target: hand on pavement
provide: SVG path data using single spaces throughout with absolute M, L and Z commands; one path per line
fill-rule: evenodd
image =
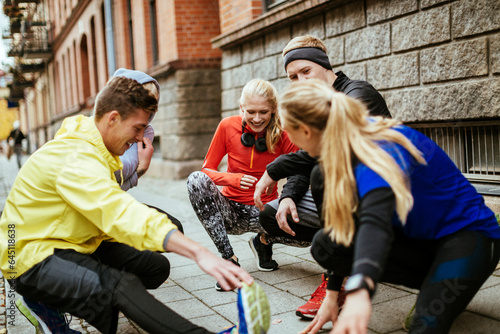
M 368 330 L 367 329 L 372 309 L 371 302 L 368 291 L 364 289 L 362 289 L 355 292 L 348 294 L 340 316 L 330 334 L 367 334 Z
M 339 308 L 337 304 L 337 300 L 339 292 L 337 291 L 327 290 L 325 298 L 318 311 L 316 316 L 306 328 L 298 334 L 313 334 L 318 332 L 323 326 L 325 324 L 330 321 L 335 324 L 338 316 Z

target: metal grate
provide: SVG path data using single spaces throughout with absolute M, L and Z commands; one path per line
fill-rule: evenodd
M 409 124 L 407 125 L 418 130 L 436 142 L 450 157 L 461 171 L 469 180 L 487 182 L 500 183 L 500 120 L 493 121 L 461 122 L 445 123 L 423 124 Z

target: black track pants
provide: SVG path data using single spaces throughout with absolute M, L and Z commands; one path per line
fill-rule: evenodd
M 93 254 L 82 254 L 72 250 L 56 250 L 55 253 L 36 265 L 16 279 L 9 281 L 17 292 L 30 300 L 41 302 L 60 311 L 69 313 L 86 320 L 103 333 L 116 333 L 119 310 L 149 333 L 211 333 L 206 330 L 191 323 L 154 298 L 146 289 L 156 289 L 169 277 L 170 265 L 168 260 L 163 254 L 147 251 L 139 251 L 129 246 L 113 242 L 103 242 Z

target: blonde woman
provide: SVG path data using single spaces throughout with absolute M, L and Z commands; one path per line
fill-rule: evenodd
M 486 207 L 482 198 L 445 153 L 432 140 L 394 120 L 369 117 L 365 106 L 344 94 L 335 92 L 324 82 L 313 79 L 303 82 L 293 83 L 280 99 L 280 112 L 284 128 L 293 142 L 313 156 L 320 156 L 319 165 L 311 170 L 297 170 L 303 174 L 311 173 L 311 188 L 325 227 L 314 236 L 311 252 L 316 261 L 330 272 L 326 297 L 315 318 L 302 333 L 316 333 L 328 320 L 335 323 L 332 333 L 366 333 L 371 310 L 370 300 L 379 281 L 403 285 L 420 290 L 410 333 L 447 333 L 456 317 L 461 313 L 498 263 L 500 255 L 500 228 L 492 211 Z M 339 317 L 336 299 L 343 279 L 348 276 L 345 304 Z
M 254 186 L 265 170 L 266 165 L 282 154 L 293 152 L 297 150 L 283 131 L 277 113 L 277 92 L 270 82 L 260 79 L 253 79 L 244 86 L 240 100 L 241 114 L 223 119 L 218 126 L 207 153 L 201 172 L 194 172 L 188 178 L 187 184 L 190 200 L 199 219 L 209 234 L 223 258 L 239 264 L 238 259 L 234 252 L 227 235 L 232 234 L 242 234 L 250 231 L 259 233 L 248 242 L 256 256 L 258 269 L 262 271 L 276 270 L 279 266 L 272 258 L 272 247 L 259 222 L 259 211 L 254 205 L 253 196 Z M 263 200 L 267 202 L 277 198 L 277 187 L 273 188 L 271 192 L 265 195 Z M 227 154 L 227 171 L 219 171 L 218 168 L 221 161 Z M 216 287 L 218 291 L 223 290 L 217 282 Z M 221 191 L 217 186 L 223 186 Z

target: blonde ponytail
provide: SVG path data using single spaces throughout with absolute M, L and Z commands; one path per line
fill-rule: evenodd
M 353 215 L 358 207 L 357 187 L 354 172 L 353 162 L 355 158 L 379 175 L 388 183 L 395 195 L 396 201 L 396 211 L 400 220 L 405 224 L 407 216 L 413 205 L 413 199 L 408 181 L 401 168 L 391 156 L 376 143 L 382 141 L 391 142 L 401 145 L 421 164 L 426 163 L 421 154 L 405 136 L 392 128 L 401 123 L 392 119 L 375 118 L 375 120 L 367 119 L 368 112 L 364 104 L 341 93 L 336 93 L 323 81 L 312 79 L 306 81 L 293 83 L 283 95 L 280 103 L 283 122 L 286 128 L 291 127 L 296 128 L 301 124 L 306 124 L 323 132 L 320 159 L 324 175 L 323 215 L 325 227 L 333 240 L 340 244 L 348 246 L 352 243 L 355 230 Z

